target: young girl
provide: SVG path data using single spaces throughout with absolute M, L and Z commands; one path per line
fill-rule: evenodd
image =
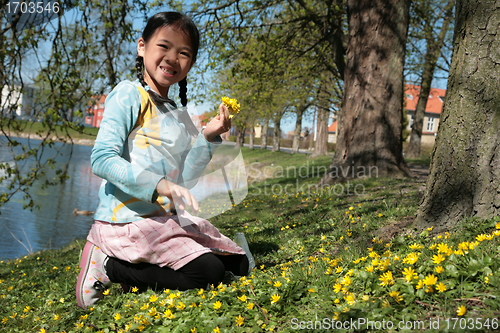
M 224 235 L 206 220 L 188 214 L 184 209 L 186 204 L 198 211 L 198 203 L 188 189 L 194 186 L 221 140 L 220 135 L 230 129 L 228 109 L 221 103 L 220 112 L 199 134 L 186 111 L 186 77 L 196 60 L 199 44 L 199 31 L 188 17 L 176 12 L 163 12 L 155 15 L 149 20 L 137 45 L 138 55 L 136 63 L 138 80 L 120 82 L 106 98 L 104 115 L 91 157 L 93 173 L 104 179 L 99 191 L 100 202 L 94 216 L 95 220 L 82 253 L 76 289 L 78 305 L 85 309 L 103 297 L 103 293 L 113 282 L 145 290 L 206 288 L 210 284 L 219 285 L 228 270 L 237 275 L 247 275 L 249 264 L 245 251 Z M 168 98 L 169 88 L 176 83 L 180 86 L 180 97 L 183 108 L 177 109 L 174 102 Z M 175 205 L 180 216 L 170 214 L 168 207 Z

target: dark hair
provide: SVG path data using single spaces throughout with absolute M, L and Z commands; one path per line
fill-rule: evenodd
M 199 32 L 195 24 L 190 18 L 179 12 L 160 12 L 150 18 L 142 34 L 143 39 L 147 43 L 156 31 L 157 29 L 168 26 L 175 26 L 180 29 L 190 37 L 192 49 L 192 63 L 196 61 L 200 40 Z M 179 86 L 179 97 L 183 106 L 187 106 L 187 81 L 185 77 L 184 79 L 178 82 Z M 144 67 L 143 57 L 137 55 L 136 62 L 137 76 L 142 85 L 146 86 L 143 73 Z M 154 103 L 158 105 L 167 102 L 175 106 L 175 104 L 172 100 L 163 97 L 151 90 L 148 91 Z

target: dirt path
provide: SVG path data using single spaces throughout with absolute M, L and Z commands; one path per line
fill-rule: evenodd
M 416 175 L 418 179 L 422 181 L 426 181 L 429 174 L 429 166 L 418 165 L 412 164 L 408 164 L 409 167 L 412 172 Z

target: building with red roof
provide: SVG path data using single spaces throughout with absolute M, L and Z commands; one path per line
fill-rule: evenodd
M 424 144 L 434 144 L 439 124 L 439 121 L 443 106 L 446 91 L 445 89 L 431 88 L 425 111 L 421 143 Z M 405 108 L 407 111 L 407 115 L 409 122 L 407 129 L 411 131 L 415 115 L 415 112 L 420 92 L 420 86 L 407 84 L 405 91 Z M 334 121 L 328 128 L 328 142 L 336 143 L 337 139 L 337 121 L 334 116 Z M 409 141 L 409 136 L 406 140 Z

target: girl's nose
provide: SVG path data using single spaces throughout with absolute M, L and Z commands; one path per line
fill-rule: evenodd
M 178 62 L 178 58 L 176 53 L 174 52 L 169 52 L 165 55 L 164 59 L 167 63 L 174 64 L 176 64 Z

